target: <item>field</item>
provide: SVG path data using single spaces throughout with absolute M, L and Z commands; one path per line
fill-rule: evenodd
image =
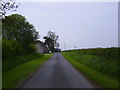
M 90 78 L 94 80 L 96 82 L 103 87 L 107 87 L 105 88 L 112 87 L 117 87 L 117 82 L 116 84 L 119 74 L 120 76 L 120 72 L 118 70 L 118 56 L 119 58 L 118 52 L 120 49 L 118 48 L 95 48 L 93 49 L 86 49 L 74 50 L 70 50 L 62 52 L 62 53 L 70 63 L 86 75 Z M 87 71 L 86 67 L 90 69 Z M 92 72 L 93 72 L 94 72 L 93 75 Z M 79 67 L 82 66 L 84 67 Z M 89 73 L 90 71 L 91 73 Z M 96 74 L 94 73 L 96 72 Z M 107 77 L 109 78 L 106 78 Z

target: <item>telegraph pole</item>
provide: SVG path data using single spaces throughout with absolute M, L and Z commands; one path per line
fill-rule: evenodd
M 66 44 L 64 42 L 64 51 L 66 48 Z
M 75 50 L 77 48 L 75 45 Z

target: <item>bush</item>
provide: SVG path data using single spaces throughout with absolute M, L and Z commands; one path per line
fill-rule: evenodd
M 20 43 L 16 40 L 10 40 L 2 39 L 2 62 L 3 60 L 2 65 L 2 70 L 3 72 L 11 69 L 17 66 L 18 65 L 29 61 L 32 60 L 39 58 L 43 56 L 43 54 L 35 53 L 36 52 L 36 48 L 34 44 L 27 44 L 26 47 L 23 47 L 21 43 Z
M 14 68 L 19 65 L 26 62 L 37 59 L 43 56 L 43 54 L 38 53 L 26 54 L 28 53 L 22 55 L 16 56 L 14 56 L 14 58 L 10 60 L 5 60 L 7 61 L 2 62 L 2 72 L 5 72 L 9 70 Z M 13 62 L 14 62 L 14 63 L 13 64 Z
M 25 49 L 27 53 L 35 53 L 37 48 L 36 48 L 35 44 L 32 44 L 24 46 L 27 47 Z
M 3 61 L 6 60 L 10 60 L 14 58 L 14 56 L 18 56 L 23 54 L 26 53 L 35 53 L 36 52 L 36 48 L 34 44 L 28 44 L 24 46 L 16 40 L 9 40 L 3 39 L 2 42 L 2 57 Z
M 20 44 L 19 45 L 18 41 L 14 40 L 9 40 L 3 39 L 2 42 L 2 56 L 3 60 L 10 59 L 14 57 L 15 55 L 19 55 L 23 53 L 24 51 L 24 50 Z

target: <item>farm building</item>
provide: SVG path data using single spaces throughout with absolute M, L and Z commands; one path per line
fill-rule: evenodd
M 49 52 L 48 47 L 46 44 L 40 41 L 36 41 L 36 43 L 37 51 L 35 52 L 40 53 L 48 53 Z

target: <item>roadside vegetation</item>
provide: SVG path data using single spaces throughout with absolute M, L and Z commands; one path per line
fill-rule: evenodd
M 9 16 L 4 17 L 6 18 L 2 20 L 2 61 L 4 62 L 12 60 L 16 57 L 14 56 L 19 56 L 27 54 L 34 53 L 36 52 L 35 42 L 38 38 L 39 37 L 38 33 L 35 29 L 33 25 L 28 22 L 27 21 L 25 17 L 19 14 L 13 14 Z M 11 22 L 12 20 L 12 24 Z
M 105 88 L 117 88 L 118 86 L 118 78 L 120 74 L 120 72 L 118 70 L 118 56 L 119 58 L 118 50 L 120 50 L 120 48 L 95 48 L 93 49 L 86 49 L 74 50 L 70 50 L 62 52 L 62 53 L 69 62 L 76 68 L 81 72 L 83 73 L 88 77 L 97 83 L 101 86 Z
M 18 56 L 14 56 L 14 58 L 12 59 L 8 59 L 10 60 L 3 61 L 2 66 L 2 72 L 5 72 L 14 68 L 17 67 L 17 66 L 22 64 L 33 60 L 36 59 L 42 58 L 44 55 L 39 53 L 33 53 L 31 54 L 26 54 Z
M 31 59 L 29 58 L 35 55 L 27 56 L 30 61 L 28 61 L 17 66 L 16 67 L 6 71 L 2 73 L 3 76 L 2 79 L 3 77 L 2 82 L 2 88 L 14 88 L 18 86 L 22 83 L 31 75 L 38 69 L 40 68 L 38 67 L 41 67 L 43 63 L 47 61 L 52 55 L 53 54 L 44 54 L 41 58 L 41 53 L 40 55 L 38 54 L 34 56 L 38 56 L 35 58 L 34 57 Z M 22 58 L 25 59 L 25 57 Z
M 35 43 L 39 37 L 39 33 L 35 30 L 34 26 L 27 21 L 25 17 L 19 14 L 13 14 L 9 16 L 5 16 L 5 17 L 2 21 L 2 39 L 1 37 L 2 43 L 2 87 L 5 88 L 13 88 L 22 81 L 23 81 L 32 73 L 39 67 L 47 60 L 53 55 L 51 54 L 44 54 L 36 53 L 36 48 Z
M 7 16 L 3 16 L 6 18 L 2 18 L 2 36 L 0 40 L 2 41 L 2 76 L 2 84 L 3 88 L 13 88 L 22 81 L 23 81 L 32 73 L 39 67 L 48 59 L 53 55 L 51 54 L 44 54 L 36 53 L 36 51 L 37 47 L 35 45 L 39 38 L 39 34 L 33 25 L 29 23 L 25 17 L 19 14 L 14 14 Z M 57 47 L 58 45 L 54 44 L 57 43 L 58 36 L 53 32 L 50 32 L 49 30 L 49 32 L 45 39 L 45 43 L 44 44 L 48 45 L 49 50 L 53 51 L 55 50 L 53 50 L 55 46 Z M 1 42 L 0 44 L 1 46 Z

